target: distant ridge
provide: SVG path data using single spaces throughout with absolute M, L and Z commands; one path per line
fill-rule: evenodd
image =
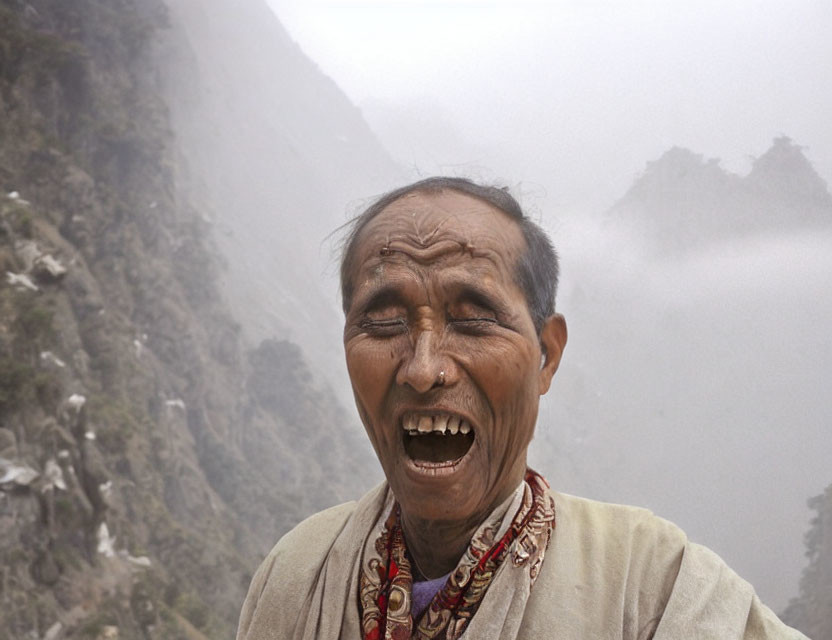
M 791 139 L 784 135 L 774 139 L 772 146 L 754 162 L 751 171 L 744 181 L 747 187 L 776 201 L 801 203 L 822 207 L 832 207 L 832 199 L 826 183 L 816 171 L 804 154 L 802 147 L 793 143 Z
M 743 178 L 720 167 L 719 159 L 709 158 L 680 147 L 672 147 L 657 160 L 648 162 L 644 171 L 620 200 L 611 208 L 610 216 L 616 222 L 631 226 L 646 239 L 650 250 L 662 252 L 683 251 L 728 238 L 767 232 L 832 226 L 832 199 L 826 183 L 817 173 L 799 146 L 786 136 L 774 138 L 771 148 L 753 162 L 751 172 Z

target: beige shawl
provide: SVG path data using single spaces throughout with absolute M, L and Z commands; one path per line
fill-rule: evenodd
M 802 634 L 785 626 L 756 596 L 751 586 L 732 571 L 712 552 L 687 540 L 681 529 L 643 509 L 600 503 L 553 492 L 558 520 L 537 580 L 531 587 L 529 564 L 503 563 L 475 615 L 462 635 L 463 640 L 492 639 L 653 639 L 658 640 L 806 638 Z M 349 503 L 321 512 L 303 522 L 281 539 L 255 574 L 242 610 L 237 640 L 361 640 L 359 603 L 359 578 L 368 540 L 376 536 L 393 503 L 387 484 L 382 484 L 355 503 Z M 511 519 L 511 505 L 505 517 Z

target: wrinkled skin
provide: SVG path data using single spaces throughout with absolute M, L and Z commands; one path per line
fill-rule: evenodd
M 390 485 L 402 508 L 402 519 L 409 550 L 427 577 L 440 576 L 454 568 L 479 523 L 518 486 L 524 476 L 528 444 L 533 436 L 540 396 L 548 390 L 566 342 L 566 325 L 561 315 L 550 316 L 538 337 L 523 293 L 515 281 L 515 263 L 526 246 L 520 229 L 509 216 L 485 202 L 451 189 L 435 193 L 411 193 L 390 204 L 362 230 L 356 248 L 356 265 L 353 275 L 354 292 L 346 318 L 344 337 L 347 364 L 359 413 Z M 401 417 L 407 412 L 434 412 L 440 410 L 461 416 L 471 423 L 475 435 L 474 444 L 459 464 L 436 475 L 414 463 L 405 451 Z

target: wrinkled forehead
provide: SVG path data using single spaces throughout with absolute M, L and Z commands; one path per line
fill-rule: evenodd
M 518 224 L 508 214 L 484 201 L 466 194 L 448 189 L 434 193 L 412 192 L 391 203 L 366 225 L 361 232 L 356 245 L 355 269 L 352 276 L 381 262 L 399 255 L 428 266 L 453 257 L 464 255 L 485 260 L 493 264 L 496 269 L 513 272 L 515 263 L 526 245 Z

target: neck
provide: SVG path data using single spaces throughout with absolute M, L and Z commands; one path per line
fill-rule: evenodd
M 478 528 L 499 504 L 505 501 L 514 491 L 513 486 L 510 491 L 500 495 L 484 512 L 479 512 L 464 520 L 431 520 L 412 515 L 401 506 L 401 522 L 409 554 L 415 560 L 414 576 L 417 570 L 425 579 L 433 579 L 446 575 L 454 569 L 470 544 L 472 538 Z
M 479 524 L 451 522 L 438 522 L 409 516 L 402 510 L 401 521 L 409 553 L 415 561 L 414 574 L 421 573 L 423 578 L 434 579 L 445 575 L 454 569 L 467 548 Z

